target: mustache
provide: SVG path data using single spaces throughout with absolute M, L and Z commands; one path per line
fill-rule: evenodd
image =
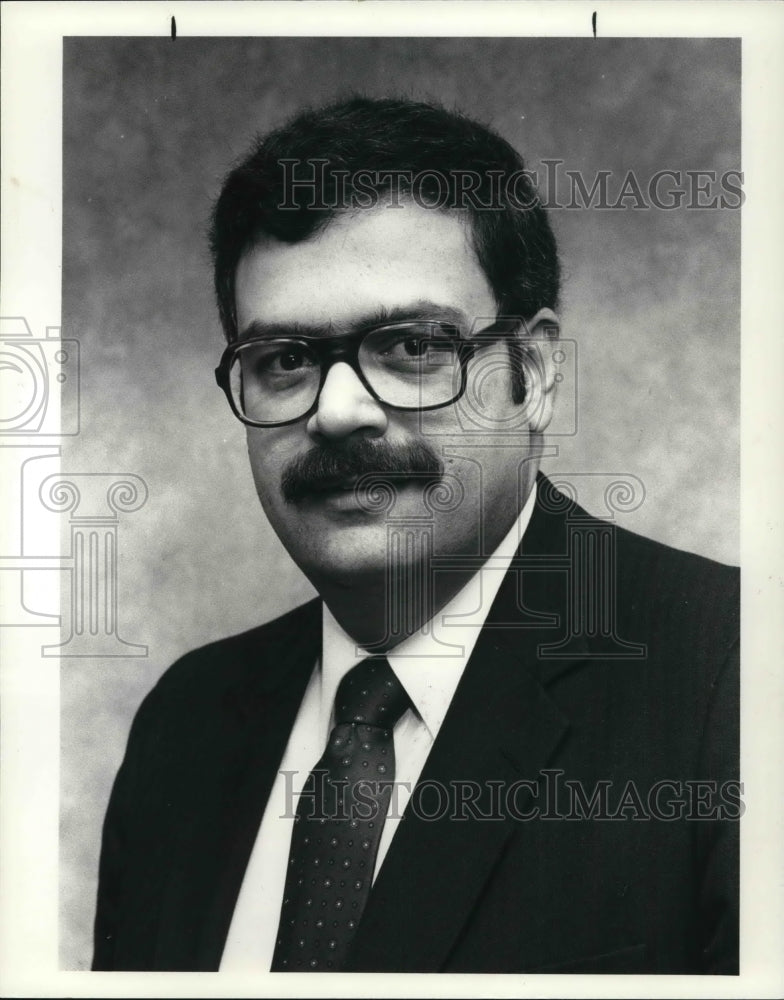
M 442 480 L 444 470 L 443 464 L 433 449 L 424 442 L 414 442 L 399 446 L 388 442 L 359 439 L 348 444 L 320 446 L 293 460 L 285 467 L 281 477 L 281 490 L 284 500 L 290 504 L 296 504 L 316 494 L 345 486 L 346 481 L 366 476 L 376 476 L 381 480 L 386 476 L 392 476 L 396 485 L 403 479 L 413 478 L 421 485 Z

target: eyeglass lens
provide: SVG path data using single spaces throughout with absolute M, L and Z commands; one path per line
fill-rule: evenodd
M 416 409 L 448 404 L 460 392 L 461 370 L 458 341 L 433 324 L 412 324 L 370 331 L 361 341 L 357 354 L 358 365 L 366 382 L 381 401 L 395 407 Z M 230 375 L 232 396 L 239 410 L 249 419 L 263 423 L 283 422 L 296 419 L 308 412 L 316 401 L 322 381 L 322 361 L 316 345 L 293 339 L 270 339 L 240 345 L 233 359 Z

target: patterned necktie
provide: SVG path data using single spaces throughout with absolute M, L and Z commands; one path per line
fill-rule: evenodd
M 282 907 L 271 971 L 338 971 L 343 965 L 370 892 L 379 842 L 388 807 L 395 770 L 393 727 L 411 703 L 384 656 L 373 656 L 362 661 L 345 674 L 337 690 L 335 702 L 335 724 L 322 757 L 309 776 L 299 800 L 295 818 Z

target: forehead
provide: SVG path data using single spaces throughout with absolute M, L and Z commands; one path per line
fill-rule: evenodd
M 382 309 L 396 310 L 426 300 L 462 312 L 471 320 L 495 317 L 495 299 L 473 248 L 469 223 L 457 212 L 432 211 L 408 202 L 397 208 L 381 207 L 338 216 L 324 230 L 304 242 L 290 245 L 268 237 L 259 241 L 241 258 L 236 277 L 236 299 L 239 329 L 244 329 L 250 322 L 351 325 Z

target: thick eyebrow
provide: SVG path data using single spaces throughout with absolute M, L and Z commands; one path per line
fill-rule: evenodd
M 441 305 L 427 300 L 419 300 L 410 304 L 391 307 L 380 307 L 374 312 L 361 317 L 350 324 L 321 323 L 317 324 L 287 323 L 265 323 L 259 320 L 253 320 L 240 332 L 239 340 L 254 338 L 281 338 L 314 337 L 322 338 L 338 336 L 346 336 L 363 330 L 393 322 L 430 320 L 448 323 L 464 331 L 469 330 L 472 322 L 464 312 L 453 307 Z

